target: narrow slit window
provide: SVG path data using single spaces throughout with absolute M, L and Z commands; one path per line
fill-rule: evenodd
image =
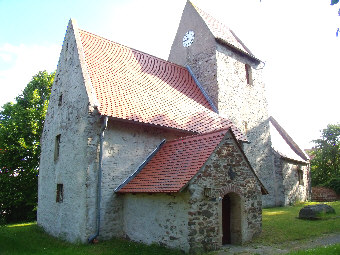
M 59 203 L 63 202 L 63 197 L 64 193 L 63 195 L 64 191 L 63 188 L 63 184 L 57 184 L 56 198 L 56 202 Z
M 60 134 L 56 136 L 55 141 L 55 148 L 54 159 L 55 161 L 58 160 L 60 152 L 60 144 L 61 136 Z
M 247 84 L 249 85 L 253 85 L 252 74 L 252 69 L 250 65 L 246 64 L 245 65 L 246 76 Z
M 298 179 L 299 185 L 304 185 L 303 180 L 303 171 L 299 168 L 297 172 L 298 172 Z
M 246 136 L 248 132 L 248 124 L 245 120 L 244 123 L 244 132 Z
M 63 99 L 63 95 L 61 94 L 59 95 L 58 106 L 61 106 L 62 104 Z

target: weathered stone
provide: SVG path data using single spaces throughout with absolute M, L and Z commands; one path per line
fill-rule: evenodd
M 302 162 L 297 162 L 282 158 L 281 155 L 274 151 L 273 150 L 274 157 L 275 173 L 275 177 L 277 180 L 277 187 L 276 204 L 279 206 L 284 206 L 291 205 L 299 201 L 305 201 L 310 199 L 310 181 L 309 166 Z M 300 184 L 298 178 L 298 168 L 303 172 L 303 185 Z
M 299 218 L 301 219 L 305 219 L 312 220 L 321 219 L 321 216 L 324 214 L 335 214 L 335 210 L 331 206 L 324 204 L 319 204 L 315 205 L 310 205 L 306 206 L 300 210 L 299 214 Z
M 249 224 L 244 224 L 234 231 L 238 233 L 238 237 L 234 236 L 233 243 L 241 243 L 250 240 L 253 236 L 258 235 L 261 231 L 261 193 L 256 178 L 249 168 L 249 165 L 245 164 L 234 165 L 234 171 L 238 173 L 233 180 L 227 181 L 228 174 L 225 163 L 221 164 L 213 164 L 213 162 L 219 161 L 223 162 L 227 161 L 220 154 L 214 153 L 206 163 L 202 170 L 203 176 L 201 179 L 195 178 L 190 182 L 190 186 L 195 192 L 191 194 L 191 198 L 195 198 L 195 202 L 189 204 L 198 211 L 194 218 L 189 213 L 189 220 L 190 226 L 194 221 L 198 227 L 198 231 L 195 235 L 194 241 L 189 240 L 190 246 L 193 250 L 202 248 L 205 250 L 210 250 L 214 247 L 221 245 L 220 219 L 221 209 L 221 200 L 217 199 L 214 201 L 208 198 L 204 197 L 201 191 L 204 187 L 209 187 L 213 186 L 215 191 L 216 197 L 222 197 L 226 194 L 235 193 L 242 197 L 244 202 L 242 214 L 244 218 L 242 220 Z M 235 159 L 241 160 L 243 155 L 232 149 L 233 153 L 228 159 L 232 164 Z M 221 145 L 221 150 L 228 147 L 233 147 L 233 141 L 227 138 Z M 212 178 L 203 177 L 206 171 L 213 172 Z M 241 211 L 238 212 L 241 216 Z M 242 218 L 239 218 L 240 223 Z
M 197 234 L 197 230 L 194 229 L 189 232 L 189 236 L 195 236 Z
M 214 214 L 208 210 L 203 210 L 202 213 L 203 217 L 204 216 L 209 218 Z

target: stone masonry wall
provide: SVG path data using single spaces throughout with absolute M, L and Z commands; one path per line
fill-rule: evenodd
M 246 134 L 250 143 L 244 145 L 244 150 L 252 166 L 270 194 L 263 197 L 263 206 L 275 206 L 275 189 L 276 183 L 274 171 L 274 160 L 271 148 L 271 141 L 268 117 L 268 107 L 261 70 L 256 70 L 256 64 L 247 58 L 238 55 L 223 45 L 217 44 L 216 58 L 217 72 L 217 78 L 219 86 L 218 97 L 218 105 L 219 113 L 227 117 L 242 131 Z M 247 84 L 245 64 L 251 66 L 252 80 L 252 84 Z
M 203 20 L 196 11 L 190 2 L 187 2 L 169 55 L 169 61 L 185 66 L 189 65 L 192 70 L 206 92 L 218 110 L 220 114 L 228 118 L 242 131 L 247 134 L 250 144 L 246 144 L 244 147 L 246 154 L 253 167 L 270 194 L 263 197 L 263 202 L 264 206 L 275 206 L 275 191 L 276 183 L 273 163 L 273 156 L 271 152 L 271 142 L 268 119 L 267 103 L 261 70 L 255 70 L 256 66 L 255 62 L 246 57 L 242 57 L 226 46 L 217 43 L 214 37 Z M 182 38 L 189 29 L 195 31 L 195 39 L 191 46 L 186 48 L 182 44 Z M 252 66 L 252 85 L 247 85 L 245 64 Z
M 273 151 L 274 159 L 275 174 L 277 182 L 276 189 L 276 206 L 284 206 L 285 204 L 285 195 L 284 197 L 285 192 L 283 183 L 284 177 L 282 169 L 283 169 L 283 162 L 281 159 L 281 157 L 277 152 Z
M 94 167 L 93 163 L 97 156 L 98 131 L 95 127 L 98 119 L 95 109 L 91 108 L 84 80 L 73 28 L 70 24 L 69 26 L 62 49 L 55 79 L 52 90 L 41 141 L 42 145 L 39 175 L 38 205 L 37 222 L 49 233 L 72 242 L 79 241 L 85 242 L 87 238 L 87 221 L 88 217 L 87 210 L 87 189 L 88 173 Z M 63 184 L 63 198 L 61 202 L 56 202 L 57 184 Z M 60 135 L 59 156 L 56 157 L 56 135 Z
M 117 121 L 109 120 L 107 130 L 105 131 L 102 167 L 103 171 L 102 180 L 101 223 L 100 238 L 107 239 L 114 236 L 124 236 L 123 227 L 123 202 L 122 197 L 113 192 L 122 183 L 140 166 L 147 157 L 161 142 L 164 138 L 170 140 L 186 135 L 178 131 L 174 131 L 156 128 L 139 124 L 135 124 Z
M 306 201 L 310 199 L 310 186 L 309 165 L 301 162 L 301 163 L 287 159 L 281 157 L 278 153 L 274 152 L 275 162 L 275 171 L 278 185 L 277 188 L 277 206 L 286 206 L 291 205 L 299 201 Z M 303 180 L 301 184 L 299 182 L 298 172 L 299 168 L 303 173 Z
M 296 162 L 293 162 L 289 160 L 282 159 L 283 163 L 282 164 L 282 170 L 284 178 L 283 182 L 284 190 L 284 206 L 291 205 L 297 202 L 301 201 L 305 201 L 310 199 L 309 194 L 309 177 L 308 179 L 309 171 L 308 166 L 304 164 L 300 164 Z M 299 185 L 298 169 L 301 169 L 303 173 L 303 183 Z
M 160 193 L 156 194 L 123 194 L 124 204 L 124 231 L 126 238 L 139 242 L 150 244 L 155 243 L 169 247 L 183 250 L 187 252 L 189 251 L 188 238 L 188 219 L 189 203 L 188 205 L 189 195 L 186 191 L 182 193 L 170 194 L 164 194 Z
M 189 237 L 190 251 L 197 252 L 216 249 L 222 246 L 222 198 L 230 192 L 236 194 L 239 198 L 240 214 L 233 217 L 239 217 L 240 228 L 232 236 L 236 242 L 244 243 L 250 240 L 261 232 L 262 222 L 262 206 L 260 185 L 231 136 L 229 136 L 222 141 L 221 145 L 212 155 L 208 160 L 195 178 L 191 180 L 188 189 L 190 193 L 189 230 Z M 228 173 L 230 165 L 235 175 L 233 181 Z M 211 194 L 205 195 L 205 188 L 211 189 Z
M 184 9 L 178 29 L 172 45 L 168 60 L 171 62 L 184 66 L 189 65 L 196 77 L 200 82 L 203 87 L 210 96 L 216 107 L 218 102 L 216 100 L 218 92 L 216 70 L 216 44 L 215 39 L 205 23 L 189 1 L 188 1 Z M 194 31 L 195 35 L 194 41 L 190 47 L 183 47 L 182 40 L 188 30 Z

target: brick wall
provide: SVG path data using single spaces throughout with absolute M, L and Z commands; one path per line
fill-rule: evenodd
M 312 187 L 312 201 L 324 202 L 329 201 L 334 201 L 338 199 L 339 199 L 336 193 L 336 192 L 331 189 L 324 187 Z

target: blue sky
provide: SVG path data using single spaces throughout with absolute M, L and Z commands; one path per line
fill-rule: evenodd
M 340 123 L 339 104 L 340 84 L 339 80 L 340 52 L 339 48 L 340 37 L 336 37 L 337 28 L 340 27 L 339 5 L 330 7 L 330 0 L 261 0 L 193 0 L 197 5 L 230 27 L 255 55 L 266 63 L 264 74 L 270 112 L 297 142 L 304 148 L 311 147 L 310 140 L 318 138 L 320 130 L 330 123 Z M 24 88 L 34 74 L 41 70 L 52 71 L 56 69 L 61 47 L 69 19 L 75 18 L 80 28 L 117 42 L 151 54 L 166 59 L 171 46 L 186 0 L 145 0 L 141 1 L 133 0 L 124 1 L 110 0 L 67 0 L 50 1 L 34 0 L 0 0 L 0 105 L 13 100 Z

